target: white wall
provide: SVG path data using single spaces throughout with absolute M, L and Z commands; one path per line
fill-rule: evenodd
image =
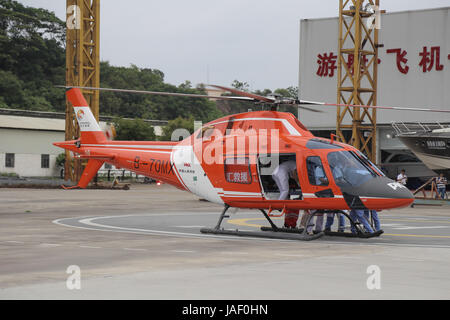
M 34 177 L 59 176 L 59 168 L 56 167 L 56 155 L 50 155 L 50 165 L 48 169 L 44 168 L 41 168 L 41 154 L 21 154 L 15 153 L 15 163 L 14 168 L 5 168 L 5 153 L 0 153 L 0 173 L 17 173 L 19 176 Z
M 52 145 L 53 142 L 64 141 L 64 132 L 35 130 L 11 129 L 0 128 L 0 173 L 15 173 L 21 176 L 59 176 L 59 169 L 55 167 L 56 158 L 63 150 Z M 15 164 L 14 168 L 5 168 L 5 153 L 15 153 Z M 41 154 L 50 154 L 50 168 L 47 169 L 41 168 Z
M 65 140 L 65 135 L 63 131 L 48 131 L 36 130 L 10 129 L 0 128 L 0 153 L 12 153 L 35 154 L 52 154 L 57 155 L 64 151 L 60 148 L 56 147 L 51 143 Z

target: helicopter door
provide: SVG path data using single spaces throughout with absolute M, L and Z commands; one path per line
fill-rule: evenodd
M 227 196 L 231 196 L 247 198 L 252 197 L 259 198 L 261 197 L 256 167 L 256 156 L 243 156 L 226 156 L 224 160 L 224 176 L 225 178 L 222 184 L 224 192 Z
M 278 200 L 280 196 L 280 191 L 277 184 L 272 176 L 275 171 L 279 165 L 288 161 L 295 161 L 297 164 L 296 154 L 292 153 L 293 154 L 275 154 L 264 156 L 258 156 L 258 172 L 260 180 L 262 194 L 266 200 Z M 290 200 L 302 200 L 302 193 L 301 188 L 298 182 L 291 178 L 289 180 L 289 196 Z
M 329 176 L 323 164 L 322 158 L 320 156 L 312 154 L 305 154 L 305 159 L 307 175 L 307 187 L 305 192 L 310 196 L 321 198 L 330 198 L 335 197 L 330 186 Z

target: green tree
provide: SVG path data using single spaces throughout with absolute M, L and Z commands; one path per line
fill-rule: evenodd
M 118 115 L 133 118 L 142 118 L 168 120 L 172 120 L 180 116 L 186 118 L 192 117 L 202 121 L 210 121 L 223 115 L 217 108 L 215 103 L 206 99 L 153 95 L 134 94 L 115 92 L 103 92 L 100 97 L 100 101 L 103 114 Z M 133 65 L 129 68 L 112 66 L 107 62 L 101 62 L 101 86 L 115 88 L 121 88 L 152 91 L 200 94 L 206 94 L 203 88 L 192 88 L 191 83 L 187 81 L 179 86 L 176 86 L 164 83 L 164 75 L 160 70 L 145 68 L 139 68 Z
M 163 133 L 161 137 L 160 138 L 161 141 L 170 141 L 172 140 L 172 136 L 175 130 L 179 129 L 183 129 L 188 130 L 184 132 L 186 133 L 186 135 L 188 131 L 190 135 L 194 132 L 194 118 L 186 118 L 178 117 L 175 119 L 170 121 L 169 120 L 167 125 L 162 128 Z M 180 140 L 180 136 L 177 135 L 174 139 L 178 139 L 176 141 Z M 180 133 L 184 133 L 182 132 L 180 131 Z
M 65 80 L 65 52 L 64 48 L 65 36 L 65 24 L 52 13 L 44 9 L 26 7 L 16 1 L 10 0 L 0 0 L 0 69 L 2 73 L 0 77 L 0 94 L 8 107 L 36 110 L 65 110 L 65 98 L 60 89 L 54 88 L 54 85 L 63 84 Z
M 249 84 L 246 82 L 241 82 L 237 80 L 234 80 L 231 85 L 234 88 L 243 91 L 249 91 Z
M 153 126 L 141 119 L 128 119 L 118 118 L 114 120 L 114 124 L 117 134 L 115 140 L 121 140 L 144 141 L 152 141 L 156 138 Z
M 179 88 L 186 89 L 190 89 L 192 88 L 192 84 L 191 81 L 187 80 L 185 82 L 179 85 Z
M 263 96 L 270 96 L 268 95 L 272 94 L 272 90 L 268 89 L 263 89 L 265 90 L 257 90 L 253 93 Z
M 4 105 L 3 107 L 10 108 L 16 108 L 20 107 L 23 103 L 24 99 L 23 88 L 23 82 L 18 79 L 16 75 L 9 71 L 0 70 L 0 95 L 2 98 Z
M 65 161 L 65 153 L 61 153 L 57 156 L 56 161 L 56 166 L 59 167 L 64 167 Z
M 274 93 L 277 94 L 281 95 L 283 97 L 295 99 L 297 99 L 298 95 L 298 87 L 295 87 L 291 86 L 285 89 L 281 88 L 275 90 Z

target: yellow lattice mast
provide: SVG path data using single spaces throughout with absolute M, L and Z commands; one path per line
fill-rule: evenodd
M 66 86 L 100 87 L 100 81 L 99 33 L 100 29 L 100 0 L 66 0 L 67 17 L 66 48 Z M 71 140 L 78 139 L 79 135 L 79 128 L 69 101 L 66 100 L 66 126 L 65 135 L 66 141 Z M 81 176 L 82 170 L 82 162 L 76 159 L 72 160 L 70 153 L 66 150 L 65 175 L 65 180 L 78 181 Z M 83 90 L 83 93 L 98 122 L 99 112 L 99 92 Z
M 378 55 L 378 19 L 377 14 L 379 6 L 379 0 L 339 0 L 339 12 L 338 77 L 337 104 L 370 105 L 377 105 L 377 77 Z M 376 109 L 345 107 L 337 107 L 337 134 L 340 140 L 354 146 L 366 154 L 372 161 L 376 162 Z M 345 138 L 343 131 L 351 129 L 352 134 L 350 139 Z M 351 117 L 352 123 L 347 123 Z

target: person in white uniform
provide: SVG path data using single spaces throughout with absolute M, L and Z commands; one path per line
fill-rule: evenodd
M 290 160 L 280 164 L 274 171 L 272 175 L 273 180 L 275 181 L 279 189 L 280 193 L 279 200 L 289 200 L 289 177 L 292 176 L 298 183 L 298 178 L 296 165 L 296 161 Z
M 408 178 L 404 169 L 402 169 L 400 174 L 397 177 L 396 181 L 400 183 L 405 186 L 406 186 L 406 185 Z

